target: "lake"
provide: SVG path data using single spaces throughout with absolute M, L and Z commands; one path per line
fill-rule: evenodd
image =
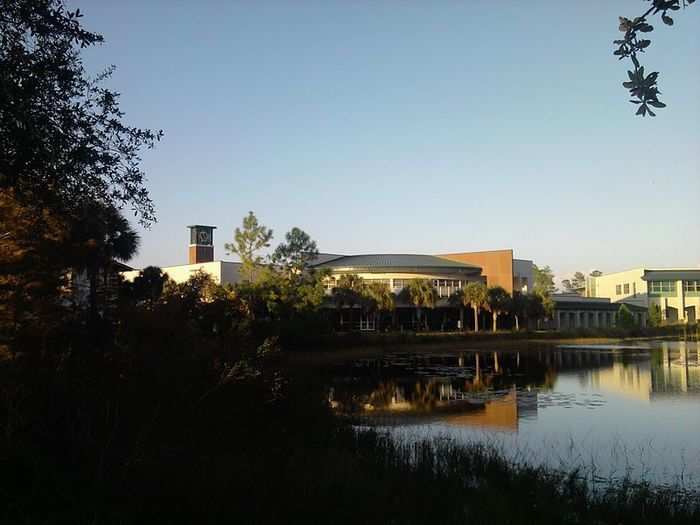
M 405 441 L 446 436 L 460 442 L 486 442 L 499 448 L 511 459 L 567 470 L 579 468 L 590 478 L 604 483 L 626 477 L 665 485 L 679 483 L 688 488 L 700 488 L 700 349 L 697 342 L 672 342 L 660 341 L 628 345 L 569 345 L 519 351 L 455 350 L 436 352 L 394 352 L 337 363 L 325 369 L 329 403 L 339 413 L 352 416 L 358 424 L 382 429 Z

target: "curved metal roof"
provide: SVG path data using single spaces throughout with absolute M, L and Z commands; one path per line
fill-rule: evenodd
M 339 269 L 344 268 L 359 270 L 382 270 L 402 268 L 451 270 L 476 272 L 482 270 L 479 266 L 463 263 L 429 255 L 411 254 L 376 254 L 341 256 L 337 256 L 331 259 L 323 258 L 324 254 L 319 254 L 322 260 L 314 265 L 319 268 Z

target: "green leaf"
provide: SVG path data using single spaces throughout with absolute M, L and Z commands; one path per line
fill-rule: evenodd
M 648 104 L 656 108 L 665 108 L 666 106 L 666 104 L 661 102 L 657 100 L 658 101 L 648 101 Z
M 667 25 L 672 26 L 674 23 L 673 19 L 670 17 L 664 14 L 663 13 L 662 18 L 663 22 Z
M 640 115 L 644 116 L 645 115 L 647 110 L 647 106 L 644 104 L 640 105 L 640 106 L 636 112 L 636 115 Z
M 638 47 L 642 49 L 646 48 L 647 47 L 651 44 L 651 41 L 649 40 L 640 40 L 638 43 Z

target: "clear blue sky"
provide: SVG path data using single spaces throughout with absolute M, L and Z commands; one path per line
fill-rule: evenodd
M 661 73 L 660 86 L 668 106 L 656 119 L 637 118 L 621 84 L 627 67 L 611 55 L 620 15 L 639 15 L 647 4 L 639 0 L 406 2 L 139 1 L 73 0 L 71 5 L 82 9 L 86 26 L 105 35 L 106 45 L 86 53 L 86 64 L 93 71 L 113 63 L 118 69 L 109 84 L 120 92 L 128 123 L 165 130 L 165 137 L 156 150 L 143 154 L 149 189 L 157 207 L 158 223 L 142 233 L 143 244 L 134 266 L 186 263 L 187 224 L 215 224 L 216 258 L 227 258 L 223 246 L 249 209 L 275 231 L 277 240 L 294 225 L 309 232 L 323 251 L 345 253 L 369 252 L 424 253 L 513 248 L 517 256 L 552 266 L 559 278 L 578 269 L 612 271 L 638 266 L 700 266 L 700 5 L 677 13 L 674 28 L 655 21 L 652 45 L 643 61 Z

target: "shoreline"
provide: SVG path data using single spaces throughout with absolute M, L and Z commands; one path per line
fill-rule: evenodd
M 372 337 L 353 345 L 331 346 L 326 345 L 304 350 L 297 348 L 287 351 L 287 359 L 290 364 L 311 362 L 320 363 L 374 357 L 392 353 L 423 353 L 452 352 L 457 353 L 465 351 L 493 350 L 530 352 L 555 349 L 565 345 L 579 346 L 610 345 L 626 345 L 635 346 L 641 343 L 657 341 L 679 341 L 684 339 L 674 335 L 652 335 L 628 337 L 586 336 L 575 335 L 559 337 L 531 337 L 507 337 L 514 334 L 495 333 L 485 337 L 477 337 L 461 334 L 436 334 L 415 335 L 403 341 L 377 341 L 377 337 Z

